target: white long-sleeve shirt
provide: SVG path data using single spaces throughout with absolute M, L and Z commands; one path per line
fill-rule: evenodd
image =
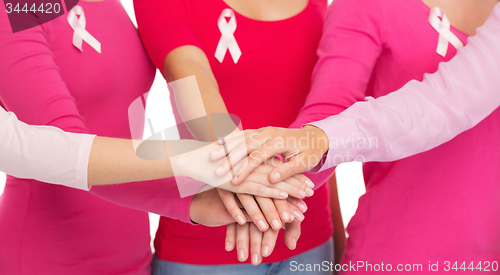
M 88 163 L 94 135 L 68 133 L 54 127 L 42 126 L 30 126 L 18 120 L 15 114 L 6 111 L 0 107 L 0 170 L 8 174 L 21 178 L 28 178 L 85 190 L 89 189 L 87 182 Z
M 345 162 L 361 159 L 365 161 L 392 161 L 400 159 L 432 149 L 450 140 L 462 132 L 473 127 L 500 106 L 500 4 L 497 4 L 489 18 L 483 26 L 477 29 L 476 35 L 468 40 L 467 46 L 459 49 L 457 55 L 449 62 L 440 64 L 439 69 L 436 73 L 425 76 L 423 82 L 411 81 L 396 92 L 375 99 L 368 97 L 365 101 L 356 103 L 342 113 L 311 124 L 320 128 L 327 134 L 330 141 L 330 149 L 321 165 L 315 167 L 314 172 L 319 172 Z M 355 146 L 362 140 L 377 146 Z

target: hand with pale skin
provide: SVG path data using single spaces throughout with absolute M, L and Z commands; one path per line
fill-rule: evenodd
M 300 224 L 305 218 L 304 214 L 307 210 L 307 206 L 304 201 L 290 196 L 286 199 L 274 199 L 244 194 L 235 194 L 221 189 L 217 189 L 219 193 L 220 197 L 226 208 L 231 214 L 238 224 L 228 225 L 226 236 L 226 251 L 232 251 L 236 245 L 238 259 L 242 262 L 246 261 L 248 257 L 248 244 L 250 238 L 250 247 L 251 261 L 253 265 L 257 265 L 262 262 L 262 258 L 270 255 L 274 248 L 279 231 L 282 227 L 286 229 L 284 237 L 286 245 L 292 250 L 296 248 L 296 243 L 300 236 Z M 267 164 L 263 177 L 268 181 L 268 173 L 275 166 Z M 249 216 L 252 223 L 245 223 Z
M 279 199 L 286 199 L 289 195 L 298 198 L 303 198 L 307 196 L 306 192 L 312 182 L 305 176 L 298 176 L 274 183 L 269 182 L 267 176 L 273 168 L 265 164 L 260 165 L 250 174 L 245 182 L 237 186 L 230 183 L 232 177 L 230 172 L 220 177 L 213 172 L 217 167 L 217 163 L 209 160 L 208 153 L 215 150 L 220 147 L 217 143 L 203 142 L 192 140 L 182 140 L 173 142 L 166 142 L 167 150 L 172 168 L 176 176 L 186 176 L 206 183 L 211 186 L 227 190 L 236 193 L 241 193 Z M 234 170 L 240 169 L 246 165 L 246 161 L 241 161 L 234 166 Z M 181 154 L 175 155 L 179 150 L 187 152 Z M 193 147 L 195 150 L 188 150 Z
M 292 215 L 288 222 L 281 225 L 276 229 L 272 228 L 263 232 L 252 222 L 252 218 L 243 209 L 242 213 L 249 222 L 241 224 L 236 223 L 234 218 L 231 216 L 217 193 L 216 189 L 212 189 L 208 191 L 196 194 L 191 203 L 189 212 L 191 220 L 196 223 L 211 227 L 217 226 L 228 225 L 226 234 L 225 245 L 226 251 L 232 251 L 236 246 L 238 259 L 242 262 L 246 261 L 249 255 L 248 250 L 250 242 L 250 253 L 252 256 L 252 265 L 259 265 L 262 261 L 262 257 L 267 257 L 273 252 L 278 235 L 278 233 L 282 226 L 286 230 L 284 236 L 286 245 L 292 250 L 296 248 L 296 243 L 300 236 L 300 222 Z M 282 205 L 287 207 L 287 202 L 283 199 Z M 272 200 L 268 198 L 262 198 L 261 201 Z M 300 215 L 303 221 L 303 215 Z
M 218 189 L 219 194 L 225 206 L 236 221 L 241 225 L 246 223 L 242 210 L 239 208 L 244 208 L 257 226 L 263 232 L 269 229 L 269 225 L 275 230 L 280 230 L 282 222 L 291 222 L 294 218 L 300 222 L 305 218 L 303 214 L 307 211 L 307 206 L 303 200 L 290 196 L 286 199 L 272 199 L 267 197 L 257 196 L 253 196 L 249 194 L 241 193 L 233 193 L 222 189 Z M 281 164 L 280 160 L 275 158 L 258 167 L 246 180 L 253 179 L 253 174 L 259 173 L 260 183 L 271 184 L 268 175 L 270 171 L 274 169 L 277 165 Z M 299 174 L 285 180 L 285 182 L 295 182 L 299 183 L 308 180 L 304 175 Z
M 254 223 L 249 223 L 241 225 L 235 223 L 227 226 L 226 239 L 226 251 L 232 251 L 236 246 L 238 260 L 242 262 L 246 261 L 251 254 L 251 263 L 254 265 L 259 265 L 262 261 L 264 257 L 268 257 L 273 252 L 276 242 L 278 236 L 279 230 L 269 230 L 261 233 Z M 289 249 L 294 250 L 301 233 L 300 222 L 294 220 L 292 222 L 284 224 L 285 234 L 284 232 L 285 243 Z
M 220 165 L 215 171 L 215 174 L 222 177 L 228 173 L 231 165 L 233 166 L 248 156 L 247 163 L 237 171 L 237 175 L 231 182 L 237 185 L 242 183 L 251 172 L 262 163 L 278 155 L 282 155 L 286 161 L 269 172 L 269 181 L 275 183 L 293 176 L 310 170 L 319 164 L 324 154 L 328 151 L 329 145 L 329 141 L 327 135 L 320 129 L 314 126 L 307 125 L 300 129 L 292 129 L 272 127 L 268 127 L 255 130 L 247 130 L 230 134 L 224 138 L 225 145 L 229 153 L 229 157 L 227 158 L 224 151 L 222 141 L 218 141 L 220 147 L 210 154 L 210 160 L 215 161 L 223 160 Z

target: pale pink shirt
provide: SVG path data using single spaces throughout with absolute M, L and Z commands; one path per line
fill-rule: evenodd
M 7 112 L 0 106 L 0 157 L 0 170 L 8 174 L 21 178 L 27 178 L 84 190 L 89 190 L 87 182 L 88 164 L 91 148 L 95 135 L 68 133 L 54 127 L 44 126 L 34 126 L 28 125 L 18 120 L 14 113 Z
M 468 39 L 467 46 L 461 48 L 453 59 L 446 63 L 441 63 L 437 72 L 433 74 L 426 74 L 423 81 L 413 80 L 397 91 L 377 98 L 367 97 L 365 101 L 357 102 L 342 113 L 311 124 L 321 128 L 328 136 L 332 144 L 342 146 L 331 147 L 322 166 L 318 166 L 313 170 L 322 171 L 344 162 L 351 161 L 360 156 L 367 161 L 390 161 L 397 160 L 432 149 L 452 139 L 460 133 L 473 127 L 493 112 L 500 104 L 500 49 L 500 4 L 497 4 L 486 23 L 478 29 L 476 35 Z M 352 146 L 352 140 L 376 138 L 378 142 L 378 148 L 360 147 Z M 347 141 L 341 145 L 340 140 Z
M 311 91 L 299 116 L 300 121 L 317 121 L 342 112 L 342 115 L 316 124 L 328 133 L 331 145 L 324 168 L 355 159 L 366 162 L 363 166 L 366 193 L 360 197 L 357 210 L 346 229 L 349 235 L 342 263 L 347 265 L 346 274 L 358 274 L 349 268 L 349 263 L 391 264 L 394 271 L 398 264 L 422 264 L 427 271 L 429 263 L 438 261 L 442 272 L 446 261 L 473 263 L 500 260 L 500 224 L 496 218 L 500 215 L 500 171 L 497 167 L 500 163 L 500 115 L 498 94 L 500 65 L 499 55 L 500 7 L 496 8 L 486 26 L 478 31 L 477 37 L 469 39 L 466 34 L 452 27 L 451 31 L 467 48 L 459 50 L 457 59 L 439 67 L 440 63 L 450 61 L 458 52 L 451 44 L 444 57 L 436 52 L 439 35 L 428 22 L 430 8 L 418 0 L 335 0 L 327 13 L 324 33 L 318 49 L 319 59 L 314 71 Z M 358 104 L 344 113 L 353 104 L 364 101 L 369 96 L 379 99 Z M 404 90 L 392 96 L 386 95 L 404 86 Z M 474 128 L 462 133 L 451 141 L 445 142 L 476 124 Z M 439 74 L 424 77 L 425 73 L 435 73 L 439 69 Z M 424 83 L 413 82 L 405 86 L 412 78 Z M 428 151 L 409 157 L 405 157 L 428 149 Z M 386 161 L 403 158 L 392 162 Z

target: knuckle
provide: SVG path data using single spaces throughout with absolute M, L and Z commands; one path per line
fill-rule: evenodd
M 241 249 L 247 250 L 247 245 L 248 245 L 246 240 L 242 240 L 240 239 L 239 241 L 238 239 L 236 243 L 238 248 Z
M 238 195 L 240 199 L 240 200 L 244 200 L 245 201 L 249 200 L 253 198 L 252 195 L 246 194 L 238 194 Z
M 252 242 L 250 248 L 251 246 L 251 251 L 259 251 L 261 247 L 261 241 L 259 240 L 252 239 Z
M 259 194 L 263 194 L 267 189 L 263 186 L 259 184 L 260 185 L 256 185 L 254 188 L 254 191 Z
M 292 173 L 292 169 L 290 165 L 290 164 L 287 163 L 283 165 L 284 169 L 285 175 L 291 175 Z
M 232 197 L 233 197 L 232 193 L 225 192 L 221 192 L 220 195 L 222 201 L 226 202 L 230 202 Z
M 232 207 L 230 211 L 232 214 L 232 216 L 236 216 L 240 214 L 241 210 L 237 207 Z
M 262 153 L 258 148 L 257 150 L 253 151 L 249 156 L 252 161 L 259 161 L 261 157 Z

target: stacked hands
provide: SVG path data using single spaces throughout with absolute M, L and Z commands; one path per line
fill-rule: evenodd
M 250 242 L 251 263 L 256 266 L 262 262 L 262 258 L 270 255 L 274 248 L 280 229 L 284 229 L 284 239 L 288 249 L 295 250 L 301 231 L 300 224 L 305 218 L 304 214 L 307 210 L 307 205 L 302 199 L 313 195 L 314 183 L 301 173 L 314 168 L 319 162 L 328 149 L 328 140 L 321 130 L 313 126 L 307 126 L 301 129 L 289 129 L 269 127 L 256 130 L 236 131 L 214 143 L 209 143 L 197 150 L 193 151 L 172 163 L 173 169 L 216 188 L 203 188 L 193 199 L 190 209 L 190 217 L 194 222 L 209 226 L 219 226 L 228 224 L 225 243 L 225 249 L 230 252 L 236 248 L 239 261 L 246 261 L 249 256 L 248 250 Z M 201 156 L 201 166 L 192 164 L 193 155 Z M 202 156 L 208 156 L 208 161 Z

